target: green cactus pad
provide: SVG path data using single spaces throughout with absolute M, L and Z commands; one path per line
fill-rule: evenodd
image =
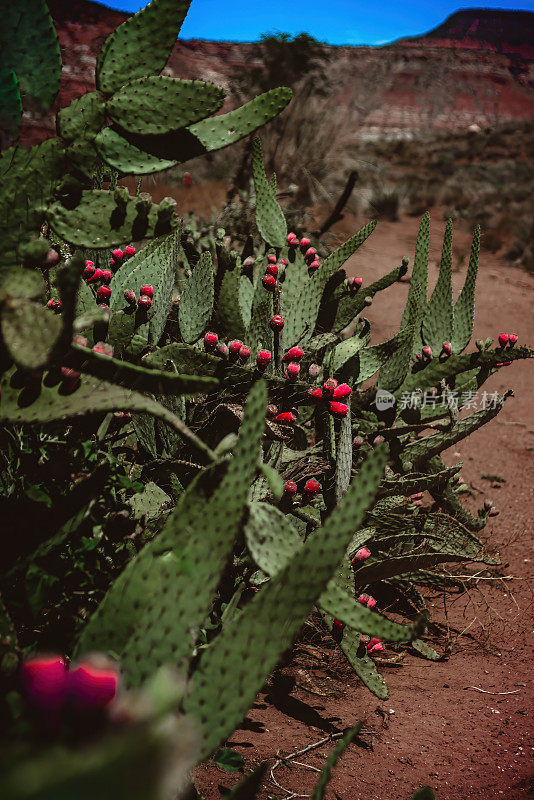
M 17 139 L 19 135 L 22 117 L 22 105 L 19 84 L 16 73 L 11 69 L 0 69 L 0 129 L 13 139 Z
M 260 140 L 257 136 L 254 140 L 252 153 L 253 157 L 252 165 L 255 191 L 256 195 L 256 223 L 259 233 L 266 242 L 272 246 L 281 248 L 286 243 L 287 227 L 284 215 L 276 200 L 276 195 L 268 181 L 265 172 L 263 161 L 262 148 Z
M 159 135 L 188 126 L 212 114 L 222 106 L 224 99 L 224 91 L 215 85 L 202 82 L 161 76 L 148 76 L 129 82 L 114 94 L 106 104 L 106 111 L 113 121 L 127 132 L 143 135 Z
M 461 353 L 468 345 L 473 333 L 475 309 L 475 290 L 480 248 L 480 226 L 477 226 L 474 233 L 467 272 L 464 285 L 454 307 L 454 319 L 452 343 L 453 353 Z
M 452 288 L 452 259 L 453 225 L 452 220 L 448 220 L 445 231 L 438 280 L 428 304 L 422 325 L 424 343 L 430 346 L 434 352 L 440 352 L 443 342 L 451 342 L 453 335 L 453 311 Z
M 61 70 L 61 60 L 58 37 L 46 4 L 43 0 L 26 0 L 21 4 L 9 2 L 3 6 L 2 25 L 0 36 L 0 62 L 2 71 L 12 69 L 16 73 L 23 98 L 35 102 L 46 109 L 52 105 L 59 89 Z
M 40 273 L 32 269 L 15 268 L 3 273 L 0 277 L 0 302 L 3 302 L 7 297 L 16 298 L 35 299 L 44 295 L 44 282 Z
M 411 342 L 413 338 L 413 329 L 404 328 L 389 341 L 359 350 L 359 372 L 357 378 L 359 384 L 371 377 L 379 370 L 385 367 L 393 356 L 399 352 L 403 352 L 406 345 L 411 346 Z
M 214 293 L 214 272 L 210 252 L 203 252 L 181 294 L 179 309 L 179 322 L 180 332 L 184 342 L 191 344 L 198 340 L 204 331 L 213 311 Z
M 200 723 L 204 737 L 201 757 L 207 756 L 233 730 L 246 712 L 267 675 L 294 637 L 331 576 L 343 554 L 354 529 L 359 525 L 378 485 L 385 463 L 385 449 L 378 448 L 363 466 L 357 479 L 353 482 L 342 503 L 334 510 L 322 529 L 315 532 L 281 572 L 266 584 L 240 614 L 226 625 L 204 655 L 192 680 L 190 692 L 185 701 L 186 711 Z M 311 572 L 315 580 L 308 580 Z
M 23 299 L 13 299 L 4 304 L 1 317 L 1 331 L 4 342 L 11 356 L 17 365 L 27 370 L 39 370 L 47 364 L 54 347 L 60 337 L 62 328 L 61 319 L 51 311 L 39 304 Z M 38 335 L 32 336 L 29 331 L 38 331 Z
M 250 503 L 249 516 L 244 531 L 246 545 L 254 561 L 260 569 L 268 575 L 273 576 L 279 573 L 302 546 L 302 541 L 290 522 L 289 517 L 274 506 L 260 502 Z
M 129 81 L 149 75 L 159 74 L 166 64 L 190 5 L 191 0 L 152 0 L 152 2 L 117 28 L 106 40 L 98 56 L 96 68 L 96 78 L 97 88 L 105 94 L 113 94 Z
M 61 109 L 58 113 L 56 122 L 58 134 L 64 141 L 70 143 L 80 139 L 93 140 L 105 123 L 106 119 L 104 102 L 99 92 L 89 92 L 72 101 L 70 105 Z
M 174 160 L 159 158 L 135 146 L 116 130 L 110 127 L 106 127 L 98 133 L 94 142 L 96 149 L 104 161 L 124 175 L 132 174 L 139 175 L 151 174 L 168 169 L 178 163 Z
M 422 341 L 420 331 L 423 318 L 427 305 L 428 269 L 430 226 L 430 216 L 427 211 L 421 220 L 416 243 L 414 262 L 407 302 L 401 321 L 401 328 L 413 325 L 415 329 L 415 333 L 412 350 L 412 356 L 421 351 Z
M 391 271 L 381 278 L 366 286 L 362 286 L 354 296 L 349 292 L 340 297 L 336 298 L 337 302 L 330 303 L 327 301 L 322 303 L 317 327 L 321 329 L 331 329 L 333 333 L 339 333 L 350 324 L 355 317 L 362 312 L 368 304 L 368 298 L 372 299 L 378 292 L 384 290 L 399 280 L 407 273 L 407 265 L 403 264 Z
M 150 203 L 146 207 L 139 198 L 128 196 L 119 202 L 113 193 L 103 190 L 83 190 L 79 205 L 69 210 L 59 201 L 52 204 L 48 210 L 48 217 L 51 225 L 55 232 L 70 244 L 98 249 L 109 248 L 127 241 L 142 239 L 168 233 L 179 224 L 171 209 L 169 214 L 166 207 Z

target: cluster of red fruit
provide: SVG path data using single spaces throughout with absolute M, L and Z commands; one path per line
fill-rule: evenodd
M 421 353 L 417 353 L 417 360 L 425 362 L 430 362 L 433 356 L 431 347 L 427 345 L 423 347 Z M 448 358 L 452 355 L 452 346 L 450 342 L 444 342 L 442 345 L 442 349 L 440 355 L 440 359 L 444 360 Z
M 309 238 L 305 237 L 299 240 L 295 233 L 291 232 L 287 236 L 287 242 L 290 247 L 295 249 L 299 247 L 309 268 L 309 272 L 313 272 L 320 267 L 319 257 L 315 248 L 311 247 Z
M 313 387 L 309 389 L 308 394 L 311 399 L 316 402 L 325 401 L 329 412 L 336 418 L 343 418 L 347 416 L 350 408 L 345 404 L 338 401 L 348 398 L 351 393 L 351 387 L 344 383 L 340 384 L 333 378 L 329 378 L 324 383 L 322 389 L 319 387 Z
M 517 334 L 513 334 L 501 333 L 498 338 L 500 348 L 505 348 L 508 343 L 510 348 L 514 347 L 517 342 L 519 338 Z M 505 362 L 501 362 L 496 365 L 499 367 L 511 365 L 512 361 L 507 361 Z
M 277 265 L 277 257 L 273 254 L 271 254 L 266 257 L 268 262 L 265 273 L 262 279 L 262 284 L 267 291 L 274 292 L 277 287 L 277 279 L 280 269 L 288 266 L 288 260 L 284 258 L 281 259 L 279 265 Z
M 100 285 L 97 290 L 96 295 L 97 303 L 108 306 L 111 295 L 111 289 L 109 285 L 113 274 L 112 270 L 115 271 L 120 267 L 122 263 L 135 254 L 135 247 L 131 246 L 127 246 L 124 250 L 118 249 L 113 250 L 111 255 L 110 264 L 111 269 L 101 269 L 95 266 L 94 262 L 90 260 L 85 261 L 83 276 L 88 284 Z M 141 287 L 141 296 L 149 295 L 149 302 L 144 301 L 139 303 L 140 308 L 149 308 L 151 304 L 151 299 L 153 295 L 152 287 Z M 135 305 L 135 296 L 132 291 L 127 294 L 133 296 L 133 302 Z M 149 289 L 152 294 L 143 292 L 144 289 Z M 126 292 L 125 297 L 130 304 L 132 302 L 130 297 L 126 297 Z
M 315 479 L 309 479 L 305 484 L 302 492 L 303 500 L 308 503 L 316 497 L 321 492 L 321 484 Z M 289 480 L 284 483 L 284 499 L 291 499 L 295 497 L 298 491 L 297 485 L 295 481 Z
M 119 674 L 106 663 L 94 661 L 80 663 L 75 667 L 70 669 L 64 659 L 59 654 L 28 659 L 22 664 L 20 676 L 23 691 L 27 701 L 33 710 L 46 715 L 48 719 L 57 718 L 60 713 L 66 710 L 80 714 L 92 714 L 102 711 L 116 696 L 119 684 Z

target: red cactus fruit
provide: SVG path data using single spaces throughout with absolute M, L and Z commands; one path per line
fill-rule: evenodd
M 385 650 L 384 646 L 382 642 L 378 642 L 372 646 L 368 648 L 368 653 L 371 654 L 384 651 Z
M 111 280 L 112 276 L 112 274 L 110 270 L 102 270 L 102 282 L 105 284 L 109 284 Z
M 124 257 L 129 258 L 135 255 L 136 249 L 134 246 L 129 245 L 125 247 L 124 252 Z
M 424 346 L 422 349 L 422 354 L 426 359 L 430 360 L 432 357 L 432 350 L 430 346 Z
M 63 658 L 57 654 L 26 659 L 21 666 L 20 676 L 23 692 L 29 704 L 35 709 L 49 713 L 60 711 L 66 702 L 68 690 L 68 679 L 67 666 Z
M 374 438 L 372 443 L 374 447 L 384 442 L 385 440 L 383 436 L 382 436 L 379 435 Z
M 270 351 L 266 350 L 260 350 L 257 355 L 256 360 L 257 365 L 259 369 L 265 369 L 270 362 L 272 357 Z
M 192 180 L 191 176 L 189 172 L 185 172 L 183 176 L 183 182 L 182 180 L 183 186 L 184 186 L 188 188 L 192 186 Z
M 333 619 L 333 632 L 339 632 L 343 630 L 345 626 L 345 623 L 337 619 Z
M 312 261 L 315 260 L 317 253 L 316 249 L 312 247 L 309 247 L 306 252 L 304 256 L 306 260 Z
M 52 298 L 47 302 L 47 306 L 51 311 L 56 311 L 59 306 L 60 308 L 60 301 L 56 298 Z
M 86 260 L 85 265 L 83 273 L 83 277 L 86 279 L 90 278 L 92 276 L 96 269 L 94 264 L 92 261 Z
M 366 604 L 367 608 L 371 609 L 375 607 L 377 602 L 374 598 L 370 596 L 367 601 Z
M 420 491 L 419 493 L 412 494 L 410 499 L 413 501 L 420 500 L 422 499 L 423 495 Z
M 152 300 L 148 295 L 142 294 L 140 295 L 138 302 L 138 307 L 143 310 L 147 310 L 151 307 L 152 301 Z
M 83 347 L 87 347 L 88 343 L 88 341 L 86 337 L 79 335 L 75 335 L 72 340 L 73 344 Z
M 364 441 L 362 437 L 355 437 L 353 440 L 353 445 L 356 449 L 357 448 L 361 447 Z
M 509 343 L 510 347 L 512 347 L 517 343 L 518 339 L 519 338 L 517 334 L 513 333 L 511 334 L 509 334 Z
M 95 268 L 94 272 L 87 278 L 86 283 L 102 282 L 103 272 L 100 268 Z
M 229 354 L 232 356 L 236 356 L 238 355 L 240 350 L 243 346 L 243 343 L 239 340 L 233 340 L 229 343 L 228 348 Z
M 219 340 L 217 334 L 212 332 L 207 332 L 204 337 L 204 344 L 205 350 L 213 350 L 217 345 Z
M 45 259 L 45 263 L 50 266 L 56 264 L 60 256 L 58 251 L 54 248 L 50 248 L 47 252 Z
M 365 594 L 359 594 L 361 595 L 357 598 L 357 602 L 361 604 L 362 605 L 367 606 L 367 603 L 369 599 Z
M 289 245 L 294 246 L 294 244 L 298 244 L 298 240 L 295 233 L 293 232 L 289 232 L 287 236 L 286 240 Z
M 347 283 L 350 289 L 354 291 L 356 291 L 362 286 L 363 282 L 363 278 L 361 277 L 352 277 L 347 279 Z
M 489 515 L 490 517 L 494 517 L 498 515 L 501 512 L 495 508 L 491 508 L 489 511 Z
M 286 496 L 293 497 L 297 492 L 297 484 L 293 481 L 289 480 L 284 483 L 284 493 Z
M 219 342 L 216 348 L 215 353 L 217 355 L 224 358 L 228 357 L 229 352 L 228 348 L 226 344 L 222 342 Z
M 117 671 L 107 666 L 98 666 L 92 663 L 82 663 L 68 673 L 68 685 L 71 704 L 77 709 L 85 711 L 99 711 L 106 707 L 115 697 L 118 689 L 119 677 Z
M 318 259 L 313 260 L 308 266 L 308 270 L 310 271 L 314 271 L 318 269 L 320 265 L 320 263 Z
M 300 247 L 303 248 L 309 248 L 310 244 L 310 242 L 309 238 L 305 237 L 303 237 L 300 241 Z
M 338 418 L 342 418 L 346 417 L 349 411 L 348 407 L 344 404 L 336 401 L 329 401 L 329 411 L 334 417 Z
M 99 287 L 97 294 L 97 302 L 102 303 L 109 304 L 109 299 L 111 295 L 111 291 L 110 286 L 104 285 Z
M 452 346 L 450 342 L 444 342 L 442 346 L 442 353 L 447 356 L 451 356 L 452 352 Z
M 147 296 L 152 299 L 154 294 L 153 286 L 149 285 L 142 285 L 140 289 L 140 295 L 144 295 Z
M 116 249 L 112 251 L 112 256 L 115 261 L 119 263 L 121 263 L 123 259 L 124 254 L 122 250 L 120 249 Z
M 291 381 L 295 381 L 298 377 L 300 372 L 300 365 L 294 362 L 290 362 L 287 367 L 285 371 L 285 375 L 287 380 Z
M 352 389 L 348 384 L 342 383 L 337 386 L 334 390 L 333 395 L 334 400 L 342 399 L 348 397 L 351 393 Z
M 269 264 L 276 264 L 277 259 L 275 254 L 270 254 L 267 256 L 267 260 Z
M 294 361 L 299 361 L 303 356 L 303 352 L 300 347 L 294 346 L 287 351 L 283 357 L 283 362 Z
M 367 548 L 363 547 L 358 550 L 352 559 L 351 562 L 353 565 L 363 563 L 366 559 L 370 557 L 371 553 Z
M 274 330 L 280 331 L 284 328 L 285 320 L 279 315 L 274 315 L 270 320 L 270 327 Z
M 109 356 L 113 356 L 113 348 L 110 344 L 103 342 L 97 342 L 92 349 L 94 352 Z
M 309 377 L 314 379 L 317 378 L 321 371 L 321 366 L 315 363 L 313 363 L 309 366 L 308 371 L 308 373 Z
M 124 297 L 127 302 L 131 305 L 135 305 L 136 303 L 136 296 L 133 290 L 129 289 L 128 289 L 124 291 Z
M 275 279 L 278 275 L 279 270 L 277 265 L 273 263 L 269 263 L 266 269 L 266 275 L 272 275 Z
M 321 389 L 318 387 L 311 387 L 308 391 L 308 395 L 313 401 L 318 402 L 323 399 L 322 398 L 323 394 Z
M 248 346 L 243 345 L 238 352 L 238 356 L 240 360 L 244 363 L 248 360 L 251 354 L 251 350 Z
M 506 333 L 501 333 L 498 338 L 499 344 L 501 347 L 505 347 L 509 340 L 509 335 Z
M 288 266 L 289 262 L 288 259 L 285 258 L 281 258 L 280 260 L 280 264 L 284 266 L 284 267 Z
M 296 416 L 292 412 L 288 411 L 278 413 L 274 418 L 274 422 L 275 421 L 282 424 L 291 424 L 296 422 Z
M 304 494 L 310 497 L 316 496 L 321 490 L 321 484 L 317 480 L 312 478 L 307 481 L 304 487 Z
M 274 276 L 266 273 L 262 279 L 262 283 L 264 287 L 267 291 L 274 292 L 276 288 L 276 280 Z
M 327 398 L 333 397 L 333 394 L 338 385 L 337 381 L 333 378 L 329 378 L 324 382 L 323 387 L 323 395 Z

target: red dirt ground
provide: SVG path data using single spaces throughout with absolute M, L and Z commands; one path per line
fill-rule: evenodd
M 520 800 L 532 796 L 532 729 L 528 723 L 532 708 L 530 664 L 532 656 L 532 578 L 534 567 L 532 541 L 534 420 L 534 375 L 530 363 L 521 362 L 503 369 L 488 382 L 489 390 L 515 389 L 498 418 L 446 454 L 447 464 L 463 460 L 462 476 L 474 494 L 470 505 L 479 507 L 485 497 L 491 497 L 501 512 L 487 527 L 483 535 L 502 552 L 502 576 L 513 576 L 508 580 L 480 582 L 477 592 L 449 598 L 446 618 L 441 597 L 429 600 L 435 617 L 450 623 L 451 659 L 435 664 L 406 654 L 401 666 L 381 668 L 391 691 L 389 699 L 381 703 L 346 669 L 336 651 L 321 647 L 316 659 L 297 650 L 280 680 L 296 684 L 289 694 L 276 686 L 259 695 L 243 725 L 228 742 L 245 757 L 245 772 L 267 759 L 271 768 L 278 754 L 287 755 L 325 738 L 332 725 L 336 731 L 363 721 L 362 741 L 350 745 L 338 764 L 326 795 L 329 800 L 408 800 L 415 788 L 425 784 L 434 787 L 439 800 Z M 496 336 L 502 331 L 519 333 L 521 342 L 534 344 L 534 277 L 483 253 L 477 293 L 476 337 Z M 400 223 L 381 222 L 369 241 L 349 263 L 348 272 L 370 281 L 397 265 L 403 255 L 413 256 L 418 221 L 408 217 Z M 387 339 L 397 330 L 409 284 L 402 281 L 376 297 L 368 312 L 375 342 Z M 310 796 L 318 773 L 294 763 L 277 767 L 273 775 L 285 790 L 274 785 L 267 772 L 260 800 Z M 200 768 L 195 781 L 205 800 L 220 798 L 219 786 L 231 786 L 236 778 L 212 764 Z M 435 280 L 444 226 L 441 213 L 433 211 L 430 271 Z M 334 743 L 328 742 L 295 759 L 319 769 Z M 470 235 L 459 228 L 455 235 L 455 253 L 469 253 Z M 343 239 L 365 221 L 352 218 L 337 226 Z M 462 285 L 464 268 L 454 274 L 455 291 Z M 507 482 L 492 484 L 484 475 L 501 475 Z

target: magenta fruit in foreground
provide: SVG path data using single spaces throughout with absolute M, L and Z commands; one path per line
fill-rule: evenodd
M 215 348 L 218 343 L 219 339 L 217 334 L 212 332 L 207 332 L 204 337 L 204 345 L 206 350 L 211 350 Z

